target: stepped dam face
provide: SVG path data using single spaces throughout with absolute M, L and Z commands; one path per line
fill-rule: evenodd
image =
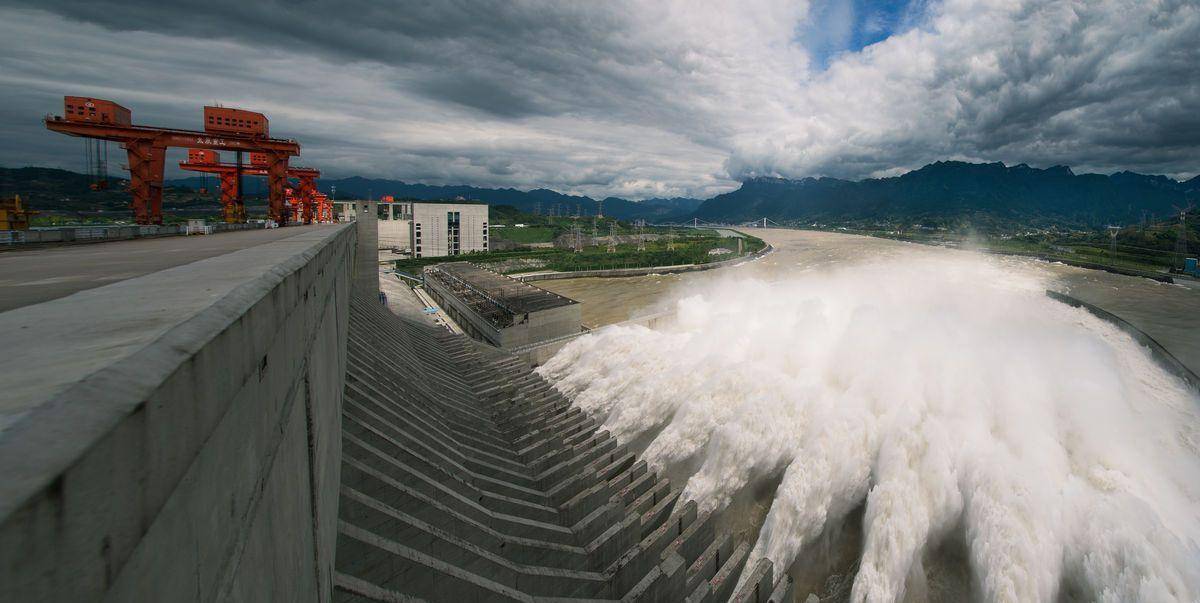
M 762 559 L 747 569 L 749 544 L 717 531 L 712 511 L 702 511 L 658 471 L 651 469 L 514 356 L 391 314 L 373 296 L 361 295 L 352 302 L 342 425 L 342 462 L 335 580 L 339 600 L 396 601 L 408 595 L 436 601 L 534 600 L 543 598 L 601 600 L 781 601 L 791 599 L 791 582 L 784 576 L 775 581 L 770 563 Z
M 843 263 L 809 239 L 775 253 L 771 264 L 678 281 L 656 308 L 673 310 L 676 318 L 657 328 L 613 325 L 573 341 L 537 371 L 603 427 L 682 488 L 681 495 L 753 543 L 748 564 L 766 558 L 796 578 L 796 593 L 818 592 L 824 600 L 1052 601 L 1057 600 L 1196 600 L 1200 590 L 1200 397 L 1120 329 L 1083 311 L 1052 300 L 1044 294 L 1054 275 L 1010 258 L 890 244 L 868 258 Z M 566 294 L 588 300 L 577 288 Z

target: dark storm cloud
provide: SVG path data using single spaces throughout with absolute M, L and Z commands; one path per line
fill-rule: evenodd
M 638 78 L 604 65 L 662 60 L 621 44 L 621 32 L 629 28 L 625 15 L 617 11 L 588 8 L 588 3 L 570 4 L 513 2 L 435 2 L 305 1 L 299 2 L 214 0 L 200 5 L 147 1 L 85 2 L 70 0 L 51 0 L 37 3 L 38 8 L 72 20 L 98 25 L 114 32 L 139 31 L 202 39 L 231 41 L 251 47 L 264 47 L 337 62 L 367 61 L 411 70 L 401 83 L 406 89 L 439 101 L 456 103 L 504 118 L 557 114 L 594 98 L 615 95 L 634 99 L 655 92 Z
M 55 165 L 79 169 L 78 142 L 46 133 L 37 116 L 59 109 L 62 95 L 81 92 L 129 104 L 138 122 L 197 128 L 200 104 L 216 101 L 265 111 L 275 132 L 303 140 L 303 161 L 336 176 L 355 174 L 431 182 L 531 188 L 544 186 L 593 195 L 706 196 L 737 185 L 734 179 L 754 175 L 861 177 L 889 173 L 943 158 L 1072 165 L 1084 170 L 1116 171 L 1123 168 L 1190 176 L 1200 151 L 1200 10 L 1194 2 L 1117 0 L 1063 1 L 1040 0 L 911 2 L 888 38 L 860 50 L 814 61 L 797 33 L 829 27 L 801 1 L 751 0 L 718 4 L 685 1 L 543 2 L 232 2 L 89 2 L 49 0 L 30 4 L 0 0 L 1 163 Z
M 922 29 L 887 40 L 859 56 L 847 57 L 814 82 L 792 109 L 799 118 L 785 119 L 775 133 L 787 143 L 765 143 L 753 138 L 740 143 L 727 165 L 733 175 L 814 173 L 853 177 L 870 171 L 884 173 L 948 157 L 1045 165 L 1068 164 L 1083 170 L 1112 171 L 1129 168 L 1182 175 L 1195 174 L 1200 140 L 1200 45 L 1190 42 L 1200 38 L 1200 7 L 1195 3 L 1174 1 L 1010 2 L 986 7 L 971 1 L 948 1 L 936 8 Z M 798 120 L 811 120 L 815 112 L 823 124 L 842 124 L 823 130 L 796 124 Z

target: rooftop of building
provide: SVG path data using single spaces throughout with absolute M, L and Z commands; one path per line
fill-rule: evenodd
M 450 262 L 432 266 L 426 269 L 444 283 L 452 284 L 459 297 L 468 303 L 480 314 L 499 326 L 511 324 L 503 314 L 520 315 L 580 303 L 574 300 L 480 267 L 468 262 Z

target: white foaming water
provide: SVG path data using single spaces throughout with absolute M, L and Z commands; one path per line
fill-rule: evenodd
M 680 297 L 674 322 L 656 330 L 635 326 L 611 326 L 571 343 L 539 371 L 587 411 L 605 417 L 607 429 L 624 442 L 661 429 L 644 454 L 655 469 L 695 467 L 683 493 L 705 509 L 721 510 L 744 489 L 779 481 L 747 567 L 765 555 L 783 572 L 807 544 L 865 502 L 863 551 L 851 598 L 856 601 L 894 601 L 903 597 L 925 554 L 947 539 L 960 539 L 968 553 L 977 596 L 992 601 L 1051 601 L 1066 587 L 1088 600 L 1195 601 L 1200 595 L 1200 422 L 1197 395 L 1160 367 L 1126 334 L 1085 312 L 1046 298 L 1041 275 L 970 254 L 915 254 L 862 266 L 806 272 L 775 283 L 747 279 L 718 281 Z

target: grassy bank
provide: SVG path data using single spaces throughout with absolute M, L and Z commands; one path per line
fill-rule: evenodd
M 676 235 L 670 242 L 666 236 L 646 242 L 642 251 L 635 243 L 620 243 L 610 252 L 606 243 L 586 246 L 579 252 L 564 248 L 528 249 L 466 254 L 452 258 L 422 258 L 395 261 L 395 266 L 398 271 L 418 275 L 425 266 L 448 261 L 471 261 L 505 274 L 550 270 L 571 272 L 575 271 L 698 264 L 724 260 L 738 257 L 738 237 L 718 237 L 714 231 Z M 742 256 L 764 249 L 765 244 L 761 239 L 747 237 L 742 240 Z M 718 249 L 728 250 L 729 253 L 709 253 Z

